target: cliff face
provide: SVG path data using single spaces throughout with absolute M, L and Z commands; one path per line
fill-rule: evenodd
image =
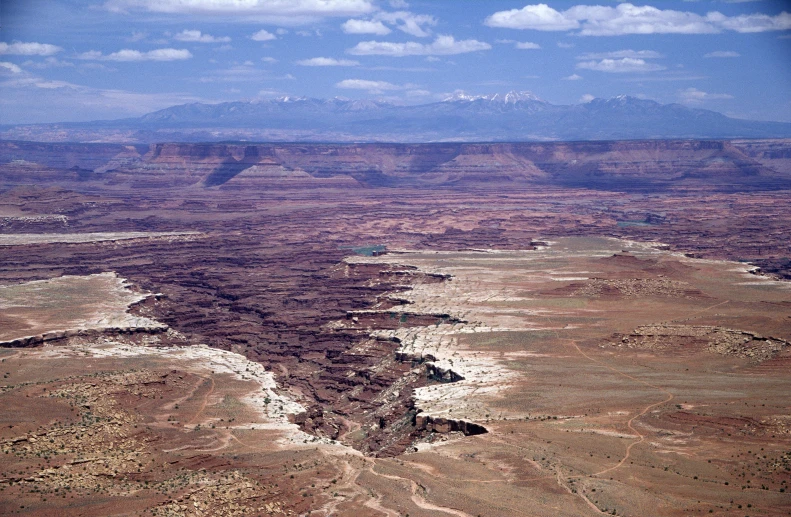
M 670 140 L 536 143 L 354 144 L 204 144 L 174 143 L 152 144 L 148 148 L 108 144 L 47 144 L 24 142 L 0 142 L 0 162 L 6 170 L 25 166 L 25 174 L 3 174 L 2 181 L 8 186 L 30 183 L 42 184 L 80 182 L 95 187 L 128 186 L 138 188 L 194 187 L 223 189 L 269 187 L 280 182 L 319 182 L 325 185 L 377 187 L 395 187 L 516 188 L 544 185 L 623 190 L 648 190 L 681 187 L 709 187 L 728 190 L 753 189 L 779 189 L 791 187 L 791 139 L 752 141 L 720 141 Z M 61 175 L 53 174 L 52 169 L 67 170 Z

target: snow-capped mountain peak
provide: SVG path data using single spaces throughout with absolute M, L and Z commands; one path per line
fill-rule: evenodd
M 511 104 L 524 101 L 536 101 L 543 102 L 543 100 L 530 91 L 510 91 L 505 94 L 498 93 L 482 95 L 477 95 L 469 94 L 461 90 L 457 90 L 452 94 L 445 98 L 442 102 L 472 102 L 482 100 L 498 103 Z

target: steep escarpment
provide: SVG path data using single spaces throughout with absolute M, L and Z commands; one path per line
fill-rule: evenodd
M 527 143 L 351 144 L 324 144 L 170 143 L 152 144 L 148 149 L 118 145 L 58 144 L 49 149 L 43 144 L 5 142 L 0 145 L 0 163 L 6 163 L 12 172 L 2 178 L 7 186 L 33 183 L 78 185 L 83 190 L 130 187 L 138 189 L 195 187 L 228 189 L 276 188 L 286 183 L 294 187 L 294 182 L 343 188 L 357 187 L 480 188 L 532 188 L 537 186 L 574 187 L 614 190 L 660 190 L 676 188 L 712 188 L 718 190 L 777 190 L 791 187 L 791 140 L 740 141 L 710 140 L 622 141 Z
M 7 163 L 16 160 L 23 160 L 60 169 L 70 169 L 93 170 L 102 166 L 121 153 L 133 151 L 145 153 L 148 146 L 142 145 L 69 143 L 59 143 L 16 141 L 0 141 L 0 163 Z

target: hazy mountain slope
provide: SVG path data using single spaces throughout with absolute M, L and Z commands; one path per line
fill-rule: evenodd
M 413 106 L 400 106 L 384 102 L 284 97 L 276 100 L 180 105 L 157 111 L 138 118 L 109 121 L 7 127 L 0 132 L 2 138 L 46 141 L 143 142 L 180 141 L 355 141 L 359 142 L 508 141 L 593 140 L 692 138 L 775 138 L 791 136 L 791 123 L 751 121 L 730 118 L 712 111 L 623 96 L 576 105 L 552 105 L 527 92 L 511 92 L 505 95 L 477 96 L 458 94 L 443 101 Z

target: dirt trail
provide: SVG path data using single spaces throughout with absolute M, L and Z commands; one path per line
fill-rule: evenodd
M 375 471 L 375 462 L 367 469 L 374 475 L 388 479 L 402 481 L 406 481 L 410 483 L 412 495 L 411 500 L 420 508 L 427 510 L 437 511 L 461 517 L 471 517 L 470 515 L 462 511 L 446 507 L 435 505 L 426 501 L 426 500 L 420 493 L 424 488 L 416 482 L 411 479 L 393 475 L 383 474 Z
M 633 422 L 655 407 L 663 405 L 673 400 L 674 395 L 665 389 L 623 372 L 599 360 L 593 358 L 587 354 L 579 347 L 575 341 L 569 340 L 570 344 L 576 349 L 578 353 L 587 359 L 619 375 L 659 391 L 667 395 L 667 398 L 659 402 L 653 403 L 646 407 L 639 413 L 631 418 L 627 423 L 627 427 L 639 437 L 639 439 L 629 444 L 626 449 L 625 454 L 622 458 L 616 465 L 592 474 L 596 476 L 615 470 L 624 464 L 630 456 L 631 451 L 634 446 L 645 441 L 645 436 L 633 426 Z
M 203 400 L 200 407 L 193 417 L 184 425 L 192 425 L 198 418 L 203 412 L 208 404 L 209 398 L 213 394 L 215 387 L 215 382 L 212 376 L 203 378 L 209 380 L 211 385 L 208 391 L 204 396 Z
M 716 304 L 699 310 L 691 313 L 687 315 L 683 318 L 679 318 L 671 320 L 666 324 L 682 323 L 680 322 L 688 321 L 703 313 L 720 306 L 730 303 L 731 300 L 726 300 Z
M 570 494 L 575 495 L 583 500 L 586 504 L 588 506 L 598 514 L 606 515 L 606 513 L 601 510 L 580 490 L 574 490 L 563 480 L 564 476 L 560 467 L 557 469 L 556 476 L 558 485 L 564 489 Z
M 645 441 L 645 436 L 634 427 L 633 423 L 654 408 L 668 403 L 674 399 L 674 395 L 670 391 L 633 376 L 625 373 L 599 360 L 593 358 L 581 350 L 575 341 L 572 340 L 571 343 L 574 347 L 583 357 L 608 369 L 624 377 L 664 393 L 667 397 L 662 401 L 651 404 L 644 408 L 641 412 L 629 419 L 626 426 L 637 435 L 639 439 L 629 444 L 626 449 L 623 457 L 617 464 L 613 466 L 592 474 L 594 476 L 598 476 L 615 470 L 622 466 L 629 458 L 633 447 Z M 698 315 L 720 306 L 727 304 L 730 300 L 724 301 L 701 309 L 690 314 L 687 319 Z

